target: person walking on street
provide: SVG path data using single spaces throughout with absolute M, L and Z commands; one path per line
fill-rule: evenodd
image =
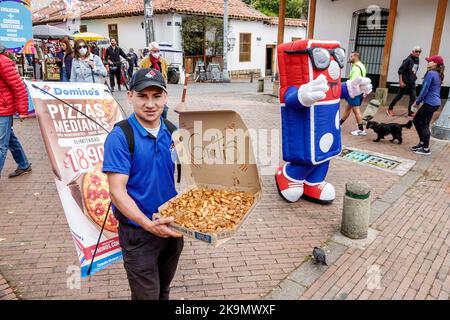
M 85 41 L 81 39 L 76 41 L 74 48 L 74 58 L 72 62 L 72 68 L 70 82 L 81 82 L 102 83 L 100 77 L 101 76 L 105 77 L 107 74 L 106 68 L 104 66 L 99 56 L 93 54 L 88 51 L 88 47 Z
M 138 67 L 137 61 L 138 63 L 138 57 L 134 51 L 134 49 L 132 48 L 130 48 L 128 53 L 127 55 L 128 59 L 127 59 L 129 64 L 128 73 L 130 78 L 132 77 L 134 70 L 135 67 Z
M 57 53 L 57 56 L 60 61 L 58 65 L 60 68 L 60 81 L 65 82 L 69 82 L 71 77 L 71 73 L 73 56 L 72 47 L 71 49 L 70 43 L 68 39 L 63 39 L 60 44 L 61 51 Z
M 122 65 L 120 57 L 122 57 L 127 61 L 127 57 L 125 53 L 117 44 L 116 40 L 113 38 L 111 38 L 110 41 L 111 46 L 107 48 L 105 57 L 108 62 L 109 66 L 110 79 L 111 91 L 114 91 L 115 83 L 114 77 L 116 78 L 118 86 L 118 90 L 121 91 L 121 69 Z
M 161 73 L 153 69 L 140 69 L 133 75 L 127 97 L 135 112 L 129 118 L 118 123 L 108 136 L 105 142 L 103 172 L 107 174 L 114 215 L 119 220 L 119 242 L 122 249 L 123 258 L 133 300 L 169 300 L 170 284 L 175 274 L 184 243 L 181 235 L 169 228 L 169 224 L 173 221 L 173 217 L 164 217 L 152 222 L 152 215 L 158 211 L 158 207 L 176 195 L 174 176 L 175 165 L 172 159 L 174 149 L 171 134 L 175 126 L 161 117 L 164 105 L 168 98 L 166 84 Z M 134 142 L 134 148 L 129 147 L 131 138 Z
M 362 94 L 353 98 L 348 98 L 347 101 L 348 105 L 347 105 L 343 114 L 340 121 L 341 126 L 346 120 L 352 111 L 355 116 L 358 126 L 358 130 L 351 132 L 354 136 L 366 136 L 367 134 L 364 129 L 362 117 L 360 107 L 364 98 Z M 353 80 L 358 77 L 366 77 L 366 69 L 364 65 L 360 60 L 360 52 L 353 52 L 350 56 L 350 62 L 352 66 L 349 77 L 349 80 Z
M 147 47 L 143 49 L 142 56 L 140 60 L 141 60 L 148 56 L 149 52 L 150 52 L 149 47 L 148 49 Z
M 422 89 L 420 94 L 413 106 L 414 109 L 419 107 L 422 102 L 423 104 L 418 111 L 413 120 L 414 125 L 418 134 L 420 140 L 418 144 L 410 149 L 414 152 L 423 155 L 430 155 L 431 153 L 429 146 L 430 136 L 430 131 L 429 127 L 434 113 L 441 105 L 441 100 L 440 96 L 441 88 L 444 78 L 444 73 L 445 67 L 443 58 L 440 56 L 433 56 L 425 59 L 428 63 L 427 68 L 427 72 L 424 78 Z
M 13 130 L 13 115 L 18 113 L 21 120 L 28 115 L 28 95 L 26 87 L 19 74 L 14 63 L 7 55 L 6 49 L 0 42 L 0 94 L 2 98 L 0 100 L 0 177 L 6 159 L 8 148 L 11 152 L 14 159 L 18 166 L 16 170 L 8 175 L 9 179 L 32 172 L 31 164 L 28 160 L 21 144 Z
M 402 98 L 404 94 L 408 94 L 410 98 L 408 106 L 408 116 L 413 117 L 414 115 L 411 108 L 416 99 L 416 86 L 417 74 L 419 67 L 419 57 L 422 51 L 421 47 L 415 46 L 410 55 L 403 61 L 398 71 L 399 77 L 399 85 L 400 85 L 398 93 L 391 102 L 387 111 L 387 115 L 391 117 L 395 115 L 393 110 L 397 102 Z
M 150 48 L 149 55 L 145 57 L 141 60 L 140 64 L 140 68 L 151 68 L 155 69 L 159 71 L 163 74 L 164 80 L 167 82 L 168 62 L 161 55 L 159 49 L 159 44 L 156 42 L 151 42 L 149 46 Z

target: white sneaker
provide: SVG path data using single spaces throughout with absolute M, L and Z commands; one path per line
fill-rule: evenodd
M 364 130 L 358 130 L 351 132 L 352 135 L 357 136 L 366 136 L 367 134 L 368 133 Z

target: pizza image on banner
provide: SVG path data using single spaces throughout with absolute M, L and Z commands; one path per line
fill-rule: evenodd
M 101 172 L 104 153 L 104 142 L 109 132 L 117 122 L 123 119 L 118 105 L 105 85 L 89 83 L 25 82 L 32 98 L 41 133 L 55 178 L 55 182 L 76 248 L 81 267 L 82 278 L 88 276 L 88 269 L 92 262 L 91 275 L 116 261 L 122 259 L 118 238 L 118 222 L 112 213 L 108 185 L 106 175 Z M 103 224 L 104 228 L 97 251 L 94 256 L 95 249 Z
M 106 174 L 102 173 L 102 166 L 100 162 L 96 167 L 94 171 L 84 174 L 82 185 L 82 191 L 84 207 L 90 217 L 97 225 L 101 227 L 105 221 L 104 229 L 116 233 L 118 232 L 118 222 L 115 218 L 112 209 L 109 205 L 110 200 L 109 193 L 109 187 Z

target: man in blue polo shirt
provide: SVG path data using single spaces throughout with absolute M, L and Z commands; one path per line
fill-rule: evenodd
M 176 195 L 174 179 L 174 163 L 171 156 L 173 149 L 171 134 L 161 117 L 164 106 L 168 99 L 165 81 L 161 73 L 153 69 L 142 69 L 135 73 L 130 81 L 130 89 L 127 93 L 129 103 L 133 106 L 134 112 L 127 120 L 134 137 L 134 152 L 130 153 L 129 141 L 122 126 L 116 126 L 106 138 L 103 172 L 107 173 L 114 213 L 119 222 L 119 240 L 133 300 L 151 299 L 156 300 L 165 300 L 169 299 L 170 284 L 174 276 L 183 246 L 182 236 L 168 227 L 173 217 L 163 218 L 153 222 L 152 215 L 158 211 L 158 207 Z

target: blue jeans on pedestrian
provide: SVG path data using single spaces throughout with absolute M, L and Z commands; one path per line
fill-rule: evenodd
M 13 131 L 12 125 L 13 125 L 13 116 L 0 116 L 0 176 L 6 159 L 8 149 L 10 150 L 16 163 L 17 163 L 19 169 L 24 169 L 28 168 L 30 164 L 20 143 Z
M 70 80 L 67 75 L 65 67 L 62 67 L 60 73 L 60 81 L 63 82 L 70 82 Z

